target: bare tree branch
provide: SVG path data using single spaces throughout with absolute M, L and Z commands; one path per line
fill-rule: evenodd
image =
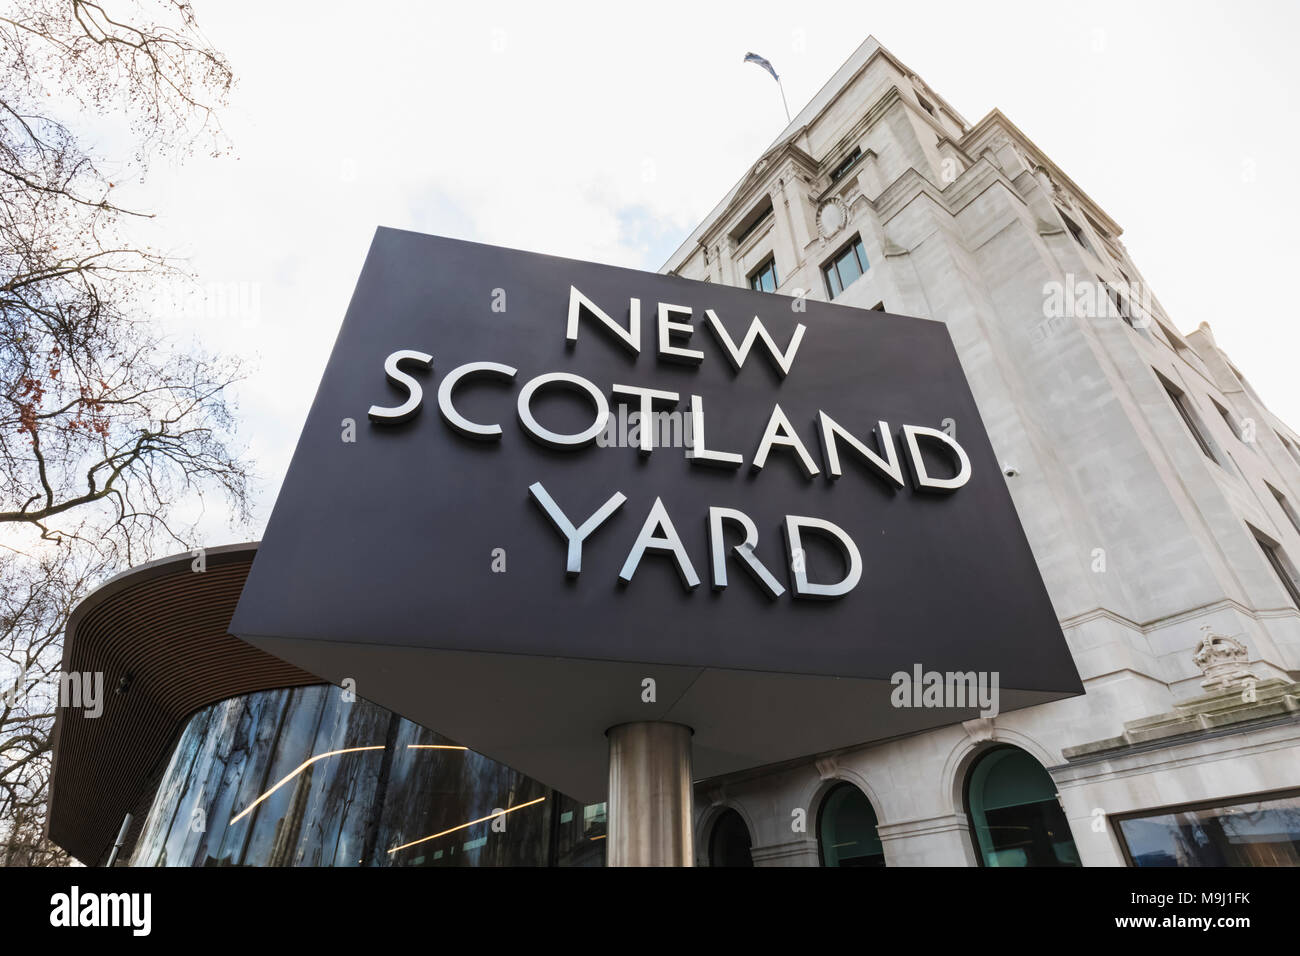
M 232 438 L 236 416 L 229 389 L 241 376 L 239 363 L 169 339 L 159 327 L 159 292 L 186 278 L 178 262 L 132 241 L 128 226 L 149 214 L 112 201 L 115 185 L 60 117 L 92 113 L 128 126 L 137 144 L 133 164 L 142 174 L 156 153 L 228 150 L 217 116 L 234 81 L 228 62 L 200 35 L 189 0 L 0 0 L 0 863 L 65 863 L 66 857 L 43 838 L 50 758 L 50 735 L 65 621 L 75 603 L 100 580 L 165 544 L 189 546 L 193 531 L 177 518 L 179 507 L 214 491 L 229 503 L 235 521 L 247 518 L 247 467 Z

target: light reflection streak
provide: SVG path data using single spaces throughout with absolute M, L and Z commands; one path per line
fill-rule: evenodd
M 407 848 L 426 842 L 515 811 L 545 801 L 547 797 L 541 797 L 534 800 L 508 808 L 448 829 L 393 848 L 387 851 L 390 855 Z
M 374 745 L 370 746 L 349 748 L 326 752 L 312 757 L 302 763 L 294 770 L 257 798 L 229 822 L 232 826 L 257 806 L 301 773 L 308 767 L 316 762 L 329 757 L 355 752 L 381 750 L 385 749 L 385 745 Z

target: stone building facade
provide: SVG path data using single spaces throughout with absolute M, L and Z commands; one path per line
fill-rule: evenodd
M 867 798 L 885 865 L 1012 865 L 1025 859 L 1011 844 L 991 846 L 974 830 L 994 825 L 972 806 L 972 773 L 989 752 L 1013 746 L 1047 771 L 1075 847 L 1056 861 L 1109 866 L 1162 860 L 1165 849 L 1140 854 L 1124 821 L 1151 817 L 1195 850 L 1214 807 L 1233 807 L 1234 862 L 1291 862 L 1285 843 L 1260 833 L 1300 814 L 1300 620 L 1300 436 L 1271 414 L 1204 325 L 1184 336 L 1150 291 L 1122 243 L 1120 226 L 1003 114 L 995 110 L 973 125 L 873 38 L 867 39 L 664 265 L 664 272 L 942 321 L 951 333 L 1084 685 L 1084 696 L 698 784 L 697 854 L 707 864 L 724 825 L 749 839 L 755 865 L 819 865 L 836 857 L 826 803 L 847 782 Z M 1269 859 L 1239 849 L 1256 840 Z

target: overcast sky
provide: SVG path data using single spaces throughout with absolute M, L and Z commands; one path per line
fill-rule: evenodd
M 377 224 L 652 270 L 656 269 L 786 125 L 778 90 L 766 73 L 741 61 L 749 49 L 769 58 L 781 75 L 795 114 L 867 35 L 873 35 L 974 123 L 994 107 L 1002 110 L 1124 228 L 1123 241 L 1181 331 L 1209 321 L 1217 339 L 1277 414 L 1300 427 L 1299 330 L 1288 292 L 1300 254 L 1294 164 L 1300 153 L 1300 72 L 1294 47 L 1300 3 L 1035 2 L 890 4 L 845 3 L 461 4 L 398 2 L 288 4 L 194 0 L 204 33 L 231 61 L 239 82 L 223 121 L 236 149 L 233 157 L 156 163 L 129 198 L 156 211 L 152 239 L 189 259 L 192 269 L 238 308 L 160 317 L 182 342 L 196 334 L 207 347 L 245 356 L 253 373 L 239 390 L 242 432 L 260 477 L 256 526 L 236 532 L 209 514 L 211 544 L 260 536 Z

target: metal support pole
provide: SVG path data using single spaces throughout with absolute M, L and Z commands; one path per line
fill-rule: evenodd
M 133 821 L 133 814 L 127 813 L 124 818 L 106 864 L 106 867 L 111 868 L 115 866 L 120 851 L 126 840 L 128 833 Z
M 693 866 L 693 796 L 691 774 L 691 728 L 659 720 L 618 725 L 607 730 L 610 746 L 610 765 L 608 807 L 608 866 Z
M 780 89 L 784 109 L 787 116 L 787 127 L 792 121 L 792 120 L 784 92 L 783 85 L 778 77 L 777 83 Z

